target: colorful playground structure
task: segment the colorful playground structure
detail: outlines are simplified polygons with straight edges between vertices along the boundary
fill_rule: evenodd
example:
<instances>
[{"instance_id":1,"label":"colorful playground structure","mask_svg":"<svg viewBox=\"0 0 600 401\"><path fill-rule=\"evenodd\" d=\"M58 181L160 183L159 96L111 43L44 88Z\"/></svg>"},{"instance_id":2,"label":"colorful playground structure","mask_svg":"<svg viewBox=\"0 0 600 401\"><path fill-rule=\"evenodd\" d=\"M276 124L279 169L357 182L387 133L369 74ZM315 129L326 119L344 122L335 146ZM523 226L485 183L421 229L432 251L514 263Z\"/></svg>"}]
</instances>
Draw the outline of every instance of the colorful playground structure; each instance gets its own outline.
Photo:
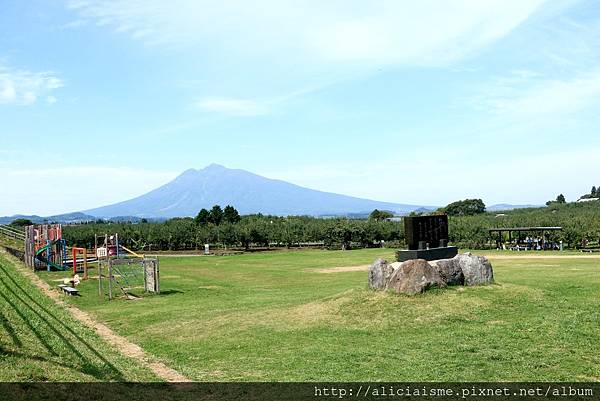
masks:
<instances>
[{"instance_id":1,"label":"colorful playground structure","mask_svg":"<svg viewBox=\"0 0 600 401\"><path fill-rule=\"evenodd\" d=\"M62 237L62 226L59 224L46 224L42 225L32 225L25 228L25 245L24 260L26 265L36 270L46 269L48 271L57 270L64 271L72 269L74 275L78 273L83 273L83 279L88 279L88 262L93 260L88 259L87 249L78 247L71 247L71 254L69 254L66 242ZM84 258L78 258L81 253Z\"/></svg>"},{"instance_id":2,"label":"colorful playground structure","mask_svg":"<svg viewBox=\"0 0 600 401\"><path fill-rule=\"evenodd\" d=\"M73 270L73 274L83 273L87 279L88 262L95 262L102 258L106 259L114 257L118 258L125 256L122 252L142 259L143 256L119 244L118 234L101 236L96 236L94 250L90 253L86 248L78 247L68 247L62 236L62 224L43 224L41 225L31 225L25 228L25 264L35 270L60 271ZM103 239L103 243L99 247L99 240Z\"/></svg>"},{"instance_id":3,"label":"colorful playground structure","mask_svg":"<svg viewBox=\"0 0 600 401\"><path fill-rule=\"evenodd\" d=\"M47 269L49 272L53 269L58 270L68 270L64 263L67 258L67 248L66 243L62 238L62 226L59 224L46 224L37 226L33 225L26 227L25 232L25 262L27 266L31 267L35 270Z\"/></svg>"},{"instance_id":4,"label":"colorful playground structure","mask_svg":"<svg viewBox=\"0 0 600 401\"><path fill-rule=\"evenodd\" d=\"M95 243L94 241L95 254L98 259L114 257L118 258L124 255L122 251L124 251L128 254L138 258L143 258L144 256L133 251L120 244L119 241L118 233L112 235L105 234L104 236L95 235ZM101 245L99 247L99 241L101 241Z\"/></svg>"},{"instance_id":5,"label":"colorful playground structure","mask_svg":"<svg viewBox=\"0 0 600 401\"><path fill-rule=\"evenodd\" d=\"M83 280L88 279L88 263L97 263L98 275L99 295L104 297L103 281L107 281L108 298L112 299L120 292L129 299L138 298L136 294L138 288L144 292L160 293L158 258L148 258L131 250L120 244L118 234L110 235L95 236L94 249L90 251L82 247L68 247L62 235L62 226L58 224L29 225L25 230L25 247L24 258L26 265L35 270L60 271L72 271L73 278L69 281L74 287L79 281L78 273L83 273ZM65 284L58 286L65 290L69 290L69 294L78 294L76 289Z\"/></svg>"}]
</instances>

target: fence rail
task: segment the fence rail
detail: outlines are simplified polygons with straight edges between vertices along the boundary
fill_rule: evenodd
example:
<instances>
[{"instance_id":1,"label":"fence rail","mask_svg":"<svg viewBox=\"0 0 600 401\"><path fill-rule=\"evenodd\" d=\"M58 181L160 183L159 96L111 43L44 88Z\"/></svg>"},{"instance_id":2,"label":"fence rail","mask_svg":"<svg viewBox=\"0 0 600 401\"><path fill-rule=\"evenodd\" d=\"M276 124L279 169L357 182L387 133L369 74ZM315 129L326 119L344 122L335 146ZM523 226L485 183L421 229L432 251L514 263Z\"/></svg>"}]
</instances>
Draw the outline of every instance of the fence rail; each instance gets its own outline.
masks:
<instances>
[{"instance_id":1,"label":"fence rail","mask_svg":"<svg viewBox=\"0 0 600 401\"><path fill-rule=\"evenodd\" d=\"M4 225L0 225L0 234L3 234L10 237L20 240L25 240L25 235L24 231L22 231L16 228Z\"/></svg>"}]
</instances>

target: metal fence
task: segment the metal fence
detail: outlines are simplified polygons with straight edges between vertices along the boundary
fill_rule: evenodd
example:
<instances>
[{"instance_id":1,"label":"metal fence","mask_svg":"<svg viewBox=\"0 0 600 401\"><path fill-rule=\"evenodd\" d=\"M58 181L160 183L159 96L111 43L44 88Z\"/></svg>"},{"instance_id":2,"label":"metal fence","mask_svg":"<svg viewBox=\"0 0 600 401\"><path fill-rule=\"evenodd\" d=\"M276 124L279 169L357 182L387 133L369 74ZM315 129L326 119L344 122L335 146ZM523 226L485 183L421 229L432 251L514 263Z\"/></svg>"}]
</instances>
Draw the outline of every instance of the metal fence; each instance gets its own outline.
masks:
<instances>
[{"instance_id":1,"label":"metal fence","mask_svg":"<svg viewBox=\"0 0 600 401\"><path fill-rule=\"evenodd\" d=\"M99 295L103 297L108 296L109 300L118 296L130 299L136 299L141 297L145 293L160 293L159 266L158 258L112 258L107 261L103 260L100 261L98 271Z\"/></svg>"}]
</instances>

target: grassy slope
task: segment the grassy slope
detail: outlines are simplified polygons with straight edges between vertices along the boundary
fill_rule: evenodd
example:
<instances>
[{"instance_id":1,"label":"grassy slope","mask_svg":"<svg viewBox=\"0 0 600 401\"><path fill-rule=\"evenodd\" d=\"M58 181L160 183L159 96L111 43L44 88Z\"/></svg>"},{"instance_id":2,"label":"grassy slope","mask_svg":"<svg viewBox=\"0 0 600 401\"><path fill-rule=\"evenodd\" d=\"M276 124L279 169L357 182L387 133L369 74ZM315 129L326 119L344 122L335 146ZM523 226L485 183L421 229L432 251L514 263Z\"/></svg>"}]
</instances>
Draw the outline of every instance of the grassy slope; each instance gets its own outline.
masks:
<instances>
[{"instance_id":1,"label":"grassy slope","mask_svg":"<svg viewBox=\"0 0 600 401\"><path fill-rule=\"evenodd\" d=\"M82 297L71 300L105 321L120 333L127 336L189 377L199 380L350 380L600 380L600 297L600 259L573 259L495 260L496 284L483 287L457 288L430 292L413 298L367 290L365 272L316 273L315 268L367 264L377 256L392 257L392 251L375 249L343 252L319 251L256 254L225 257L161 258L161 286L164 294L137 301L100 302L95 295L96 283L93 279L84 284ZM55 279L56 273L45 278Z\"/></svg>"},{"instance_id":2,"label":"grassy slope","mask_svg":"<svg viewBox=\"0 0 600 401\"><path fill-rule=\"evenodd\" d=\"M24 242L0 233L0 246L4 246L19 250L23 250L24 248Z\"/></svg>"},{"instance_id":3,"label":"grassy slope","mask_svg":"<svg viewBox=\"0 0 600 401\"><path fill-rule=\"evenodd\" d=\"M0 353L0 381L153 381L158 380L153 374L132 360L121 355L108 344L100 339L93 331L72 318L63 308L58 306L20 273L20 263L0 250Z\"/></svg>"}]
</instances>

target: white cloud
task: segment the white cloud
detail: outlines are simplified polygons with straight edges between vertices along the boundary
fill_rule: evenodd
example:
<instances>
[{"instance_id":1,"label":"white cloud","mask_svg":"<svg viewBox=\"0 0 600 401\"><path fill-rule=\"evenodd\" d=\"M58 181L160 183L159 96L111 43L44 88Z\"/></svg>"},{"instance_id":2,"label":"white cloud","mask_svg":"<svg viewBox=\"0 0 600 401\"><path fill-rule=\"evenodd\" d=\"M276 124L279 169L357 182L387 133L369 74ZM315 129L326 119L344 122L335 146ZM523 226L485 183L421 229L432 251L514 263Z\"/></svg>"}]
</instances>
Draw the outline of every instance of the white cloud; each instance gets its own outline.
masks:
<instances>
[{"instance_id":1,"label":"white cloud","mask_svg":"<svg viewBox=\"0 0 600 401\"><path fill-rule=\"evenodd\" d=\"M59 27L62 29L74 29L86 26L88 23L88 21L81 19L77 19L70 22L66 23Z\"/></svg>"},{"instance_id":2,"label":"white cloud","mask_svg":"<svg viewBox=\"0 0 600 401\"><path fill-rule=\"evenodd\" d=\"M599 99L600 93L600 72L587 75L570 80L556 80L544 82L540 84L513 100L499 105L507 111L534 114L546 114L567 113L577 111L582 109L589 105L592 101Z\"/></svg>"},{"instance_id":3,"label":"white cloud","mask_svg":"<svg viewBox=\"0 0 600 401\"><path fill-rule=\"evenodd\" d=\"M308 36L308 47L314 50L325 60L365 62L380 65L395 64L444 65L463 57L506 35L528 18L544 1L523 1L519 2L503 1L421 1L419 2L380 2L379 12L335 20L330 24L325 24L310 32Z\"/></svg>"},{"instance_id":4,"label":"white cloud","mask_svg":"<svg viewBox=\"0 0 600 401\"><path fill-rule=\"evenodd\" d=\"M582 73L571 79L549 79L533 72L517 74L506 77L498 78L481 93L472 100L473 104L479 109L489 111L499 115L515 117L527 116L562 115L582 110L600 100L600 70L586 73Z\"/></svg>"},{"instance_id":5,"label":"white cloud","mask_svg":"<svg viewBox=\"0 0 600 401\"><path fill-rule=\"evenodd\" d=\"M544 0L471 0L402 2L386 0L372 2L339 0L324 2L309 0L260 0L249 2L220 2L175 0L167 2L160 0L82 0L70 2L70 7L84 19L94 20L97 25L108 27L151 45L201 46L204 58L219 55L229 58L234 54L249 59L255 58L274 65L293 65L299 62L311 65L363 64L380 66L399 63L441 65L462 57L509 33L537 10Z\"/></svg>"},{"instance_id":6,"label":"white cloud","mask_svg":"<svg viewBox=\"0 0 600 401\"><path fill-rule=\"evenodd\" d=\"M84 166L71 166L40 169L22 169L7 167L0 167L0 177L2 177L2 197L0 197L0 216L16 214L30 214L49 215L88 209L125 200L140 195L161 185L176 177L177 172L147 170L122 167ZM108 190L98 190L99 186Z\"/></svg>"},{"instance_id":7,"label":"white cloud","mask_svg":"<svg viewBox=\"0 0 600 401\"><path fill-rule=\"evenodd\" d=\"M216 2L205 0L72 0L68 4L80 20L87 21L119 35L125 35L158 51L168 52L170 57L182 51L187 60L201 60L207 71L218 71L218 77L208 77L211 93L197 99L192 106L201 112L244 117L268 115L278 106L288 100L287 95L269 97L268 93L289 93L291 86L325 86L396 66L446 66L454 64L508 34L535 13L546 0L464 0L403 2L394 0L363 1L357 0L269 0ZM300 91L291 98L308 92Z\"/></svg>"},{"instance_id":8,"label":"white cloud","mask_svg":"<svg viewBox=\"0 0 600 401\"><path fill-rule=\"evenodd\" d=\"M64 85L63 81L51 72L32 72L25 70L19 70L10 68L0 65L0 105L4 104L23 105L31 105L35 103L40 96L46 95ZM53 96L47 96L55 99Z\"/></svg>"},{"instance_id":9,"label":"white cloud","mask_svg":"<svg viewBox=\"0 0 600 401\"><path fill-rule=\"evenodd\" d=\"M220 113L228 115L241 117L260 116L270 114L274 111L276 107L284 103L307 94L321 90L326 85L313 85L278 96L264 99L249 99L210 97L201 98L193 104L194 108L200 111L210 113Z\"/></svg>"},{"instance_id":10,"label":"white cloud","mask_svg":"<svg viewBox=\"0 0 600 401\"><path fill-rule=\"evenodd\" d=\"M203 112L213 112L236 116L256 116L265 115L270 113L270 107L269 102L255 100L251 100L230 98L216 98L210 97L201 99L194 103L195 108Z\"/></svg>"}]
</instances>

